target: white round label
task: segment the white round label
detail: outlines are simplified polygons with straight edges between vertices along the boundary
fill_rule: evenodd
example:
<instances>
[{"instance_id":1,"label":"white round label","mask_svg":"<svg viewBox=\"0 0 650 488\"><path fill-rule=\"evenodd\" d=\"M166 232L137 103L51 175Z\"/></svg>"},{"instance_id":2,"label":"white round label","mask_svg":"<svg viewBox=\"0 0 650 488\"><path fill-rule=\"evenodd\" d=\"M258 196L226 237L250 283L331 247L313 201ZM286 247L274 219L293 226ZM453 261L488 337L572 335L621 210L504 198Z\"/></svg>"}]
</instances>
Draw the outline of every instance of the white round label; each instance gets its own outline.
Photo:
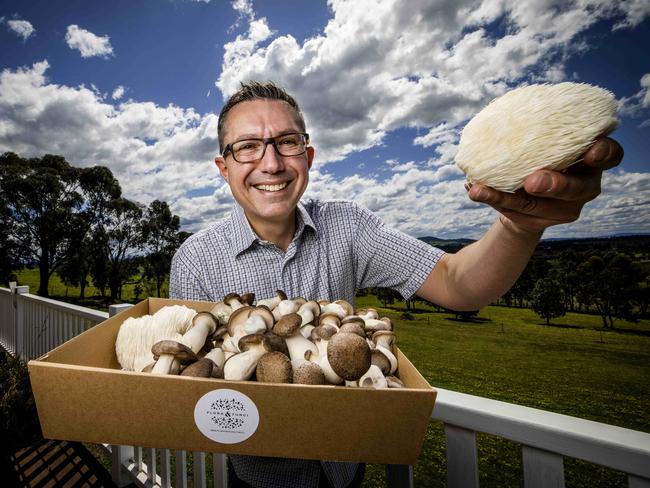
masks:
<instances>
[{"instance_id":1,"label":"white round label","mask_svg":"<svg viewBox=\"0 0 650 488\"><path fill-rule=\"evenodd\" d=\"M255 433L259 424L259 413L257 407L249 397L235 390L229 389L219 389L208 392L199 399L195 407L194 413L195 423L202 434L214 441L225 444L235 444L245 440Z\"/></svg>"}]
</instances>

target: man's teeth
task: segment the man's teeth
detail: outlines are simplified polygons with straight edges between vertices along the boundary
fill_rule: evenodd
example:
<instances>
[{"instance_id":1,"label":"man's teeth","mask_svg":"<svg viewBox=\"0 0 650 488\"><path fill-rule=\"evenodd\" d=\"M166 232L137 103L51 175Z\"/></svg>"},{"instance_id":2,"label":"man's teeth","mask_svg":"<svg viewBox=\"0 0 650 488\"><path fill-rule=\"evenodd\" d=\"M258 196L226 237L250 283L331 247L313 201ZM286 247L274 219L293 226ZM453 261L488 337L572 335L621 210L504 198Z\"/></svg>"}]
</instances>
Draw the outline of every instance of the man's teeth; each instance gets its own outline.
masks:
<instances>
[{"instance_id":1,"label":"man's teeth","mask_svg":"<svg viewBox=\"0 0 650 488\"><path fill-rule=\"evenodd\" d=\"M270 185L255 185L255 188L262 190L271 192L275 192L279 191L283 189L287 186L287 183L280 183L282 184Z\"/></svg>"}]
</instances>

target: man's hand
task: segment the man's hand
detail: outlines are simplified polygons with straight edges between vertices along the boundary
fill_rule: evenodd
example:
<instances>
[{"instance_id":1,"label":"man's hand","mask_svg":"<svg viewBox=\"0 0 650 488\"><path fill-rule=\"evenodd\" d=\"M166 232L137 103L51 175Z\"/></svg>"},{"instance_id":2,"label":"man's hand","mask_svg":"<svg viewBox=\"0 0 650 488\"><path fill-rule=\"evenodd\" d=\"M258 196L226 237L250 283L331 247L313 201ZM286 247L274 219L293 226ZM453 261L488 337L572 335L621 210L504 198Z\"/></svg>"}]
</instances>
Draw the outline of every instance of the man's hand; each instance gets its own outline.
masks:
<instances>
[{"instance_id":1,"label":"man's hand","mask_svg":"<svg viewBox=\"0 0 650 488\"><path fill-rule=\"evenodd\" d=\"M553 225L575 221L579 216L583 206L600 194L600 184L603 171L615 167L621 162L623 155L623 148L613 139L604 137L597 140L583 156L582 161L573 165L564 172L542 169L533 173L526 178L523 188L513 193L500 192L481 184L474 184L468 191L470 199L490 205L502 214L501 219L503 225L516 232L541 234L545 228Z\"/></svg>"}]
</instances>

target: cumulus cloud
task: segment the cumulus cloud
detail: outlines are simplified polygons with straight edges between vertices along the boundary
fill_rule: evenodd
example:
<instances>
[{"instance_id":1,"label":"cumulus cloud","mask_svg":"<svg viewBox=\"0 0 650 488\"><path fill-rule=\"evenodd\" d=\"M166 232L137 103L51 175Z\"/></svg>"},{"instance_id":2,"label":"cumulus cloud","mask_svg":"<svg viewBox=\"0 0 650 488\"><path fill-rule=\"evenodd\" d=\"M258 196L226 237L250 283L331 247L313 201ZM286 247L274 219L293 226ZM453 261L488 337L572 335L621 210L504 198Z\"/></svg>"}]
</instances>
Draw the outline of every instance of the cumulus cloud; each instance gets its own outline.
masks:
<instances>
[{"instance_id":1,"label":"cumulus cloud","mask_svg":"<svg viewBox=\"0 0 650 488\"><path fill-rule=\"evenodd\" d=\"M650 106L650 73L645 73L639 81L641 88L639 91L630 97L623 97L619 102L619 112L622 116L639 118L643 117L647 117ZM650 119L647 119L640 123L640 127L647 127L650 123Z\"/></svg>"},{"instance_id":2,"label":"cumulus cloud","mask_svg":"<svg viewBox=\"0 0 650 488\"><path fill-rule=\"evenodd\" d=\"M125 89L124 87L120 85L113 90L112 94L112 98L113 100L117 100L121 99L124 95L125 93Z\"/></svg>"},{"instance_id":3,"label":"cumulus cloud","mask_svg":"<svg viewBox=\"0 0 650 488\"><path fill-rule=\"evenodd\" d=\"M99 36L74 24L67 26L67 32L65 38L67 45L72 49L78 50L83 58L100 56L106 58L113 54L113 49L111 45L109 36Z\"/></svg>"},{"instance_id":4,"label":"cumulus cloud","mask_svg":"<svg viewBox=\"0 0 650 488\"><path fill-rule=\"evenodd\" d=\"M190 192L212 193L223 185L217 178L217 172L212 161L217 150L217 117L213 115L200 116L192 109L184 109L175 105L160 106L153 103L128 101L115 106L105 102L103 97L90 88L59 85L47 81L48 61L42 61L14 71L5 69L0 74L0 151L12 151L27 157L50 153L63 155L73 164L79 166L104 165L110 168L122 184L125 195L145 204L156 198L172 203L185 197ZM191 219L197 219L196 210L186 216Z\"/></svg>"},{"instance_id":5,"label":"cumulus cloud","mask_svg":"<svg viewBox=\"0 0 650 488\"><path fill-rule=\"evenodd\" d=\"M348 154L381 144L386 134L400 127L417 127L433 131L430 135L419 137L414 143L424 145L453 144L451 134L488 102L513 87L529 81L557 81L564 76L564 63L570 55L589 47L578 37L596 23L605 19L619 19L633 9L613 6L607 0L590 0L557 8L545 2L522 2L517 0L441 2L413 0L406 9L396 0L331 0L332 17L321 33L300 43L291 35L273 35L266 19L255 19L252 13L248 32L226 46L222 70L216 84L225 96L235 92L240 81L249 79L274 80L286 87L301 103L314 143L320 150L319 164L342 159ZM447 139L437 141L437 132L445 128ZM504 33L495 34L494 24L505 25Z\"/></svg>"},{"instance_id":6,"label":"cumulus cloud","mask_svg":"<svg viewBox=\"0 0 650 488\"><path fill-rule=\"evenodd\" d=\"M11 20L8 20L7 23L8 28L24 40L26 40L36 32L36 30L30 22L26 20L15 19Z\"/></svg>"}]
</instances>

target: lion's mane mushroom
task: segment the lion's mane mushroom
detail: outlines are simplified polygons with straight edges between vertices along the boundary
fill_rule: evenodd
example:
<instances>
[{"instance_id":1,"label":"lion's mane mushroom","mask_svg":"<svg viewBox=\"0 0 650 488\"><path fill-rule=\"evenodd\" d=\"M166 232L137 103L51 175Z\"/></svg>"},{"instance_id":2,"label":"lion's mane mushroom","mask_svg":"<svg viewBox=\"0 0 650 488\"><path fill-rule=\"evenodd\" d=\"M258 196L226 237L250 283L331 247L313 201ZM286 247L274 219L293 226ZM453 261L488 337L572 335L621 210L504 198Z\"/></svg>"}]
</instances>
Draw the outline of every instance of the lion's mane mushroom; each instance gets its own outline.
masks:
<instances>
[{"instance_id":1,"label":"lion's mane mushroom","mask_svg":"<svg viewBox=\"0 0 650 488\"><path fill-rule=\"evenodd\" d=\"M327 355L329 363L336 374L347 381L357 381L369 368L371 364L371 353L370 348L365 339L355 334L343 332L339 332L330 338L327 348Z\"/></svg>"},{"instance_id":2,"label":"lion's mane mushroom","mask_svg":"<svg viewBox=\"0 0 650 488\"><path fill-rule=\"evenodd\" d=\"M479 182L501 191L512 192L523 186L525 178L536 170L543 168L562 170L575 163L597 137L608 134L616 128L618 122L616 118L617 102L612 93L605 89L582 83L565 82L557 84L530 85L515 89L494 100L474 117L463 129L455 161L470 183Z\"/></svg>"},{"instance_id":3,"label":"lion's mane mushroom","mask_svg":"<svg viewBox=\"0 0 650 488\"><path fill-rule=\"evenodd\" d=\"M151 374L177 374L180 369L180 364L198 360L197 355L186 345L177 341L169 340L164 340L158 342L152 346L152 353L156 362L151 370Z\"/></svg>"},{"instance_id":4,"label":"lion's mane mushroom","mask_svg":"<svg viewBox=\"0 0 650 488\"><path fill-rule=\"evenodd\" d=\"M234 355L226 360L223 368L224 374L224 379L241 381L250 379L256 368L258 360L265 354L272 351L271 347L263 334L250 334L242 337L239 341L238 347L242 352Z\"/></svg>"},{"instance_id":5,"label":"lion's mane mushroom","mask_svg":"<svg viewBox=\"0 0 650 488\"><path fill-rule=\"evenodd\" d=\"M293 379L293 371L289 357L278 351L274 351L264 354L258 361L256 371L256 378L258 382L279 383L292 383Z\"/></svg>"},{"instance_id":6,"label":"lion's mane mushroom","mask_svg":"<svg viewBox=\"0 0 650 488\"><path fill-rule=\"evenodd\" d=\"M196 311L182 305L164 306L152 315L147 315L136 318L128 318L122 324L118 333L115 346L117 359L123 369L131 371L141 371L148 365L152 364L154 359L151 349L154 344L162 340L180 340L181 336L186 333L192 324L192 318L196 315Z\"/></svg>"},{"instance_id":7,"label":"lion's mane mushroom","mask_svg":"<svg viewBox=\"0 0 650 488\"><path fill-rule=\"evenodd\" d=\"M305 356L306 351L310 350L312 354L318 354L318 349L314 343L302 336L300 332L300 326L302 322L302 318L296 313L291 313L281 317L273 327L273 333L285 339L294 371L301 363L306 361Z\"/></svg>"}]
</instances>

